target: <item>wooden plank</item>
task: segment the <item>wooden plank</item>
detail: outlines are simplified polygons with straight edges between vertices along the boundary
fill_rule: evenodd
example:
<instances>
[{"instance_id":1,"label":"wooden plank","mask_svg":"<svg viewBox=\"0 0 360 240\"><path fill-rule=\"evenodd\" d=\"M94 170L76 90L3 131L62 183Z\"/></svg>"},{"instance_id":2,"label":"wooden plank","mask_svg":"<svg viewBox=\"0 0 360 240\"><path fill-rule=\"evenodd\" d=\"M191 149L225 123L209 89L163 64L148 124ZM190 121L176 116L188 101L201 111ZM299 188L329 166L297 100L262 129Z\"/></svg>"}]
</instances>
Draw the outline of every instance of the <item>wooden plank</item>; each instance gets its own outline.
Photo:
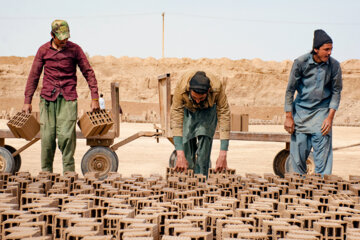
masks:
<instances>
[{"instance_id":1,"label":"wooden plank","mask_svg":"<svg viewBox=\"0 0 360 240\"><path fill-rule=\"evenodd\" d=\"M3 147L5 144L5 139L4 138L0 138L0 147Z\"/></svg>"},{"instance_id":2,"label":"wooden plank","mask_svg":"<svg viewBox=\"0 0 360 240\"><path fill-rule=\"evenodd\" d=\"M168 73L169 74L165 74L158 77L158 83L159 101L160 115L161 125L161 129L163 132L163 136L167 137L171 137L170 130L170 118L171 98L171 87L170 74Z\"/></svg>"},{"instance_id":3,"label":"wooden plank","mask_svg":"<svg viewBox=\"0 0 360 240\"><path fill-rule=\"evenodd\" d=\"M237 140L252 141L256 141L275 142L290 142L290 135L286 133L264 133L258 132L260 133L248 132L239 132L231 131L230 134L230 140ZM215 132L214 139L219 139L219 132Z\"/></svg>"}]
</instances>

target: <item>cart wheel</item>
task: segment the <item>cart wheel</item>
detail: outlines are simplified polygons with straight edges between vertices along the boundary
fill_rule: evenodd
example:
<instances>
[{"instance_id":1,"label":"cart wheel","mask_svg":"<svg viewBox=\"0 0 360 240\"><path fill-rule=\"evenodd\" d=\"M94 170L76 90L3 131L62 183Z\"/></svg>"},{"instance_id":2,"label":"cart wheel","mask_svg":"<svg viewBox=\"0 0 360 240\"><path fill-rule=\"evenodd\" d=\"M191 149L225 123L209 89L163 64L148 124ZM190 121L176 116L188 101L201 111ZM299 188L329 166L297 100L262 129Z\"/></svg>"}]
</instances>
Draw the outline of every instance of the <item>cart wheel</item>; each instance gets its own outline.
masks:
<instances>
[{"instance_id":1,"label":"cart wheel","mask_svg":"<svg viewBox=\"0 0 360 240\"><path fill-rule=\"evenodd\" d=\"M15 168L15 162L13 157L12 156L11 152L6 149L7 148L1 147L0 148L0 172L9 173L13 173Z\"/></svg>"},{"instance_id":2,"label":"cart wheel","mask_svg":"<svg viewBox=\"0 0 360 240\"><path fill-rule=\"evenodd\" d=\"M20 170L21 164L22 163L20 154L17 154L14 158L13 156L15 163L15 168L13 174L14 174ZM15 148L9 145L6 145L4 146L11 154L15 152L16 150Z\"/></svg>"},{"instance_id":3,"label":"cart wheel","mask_svg":"<svg viewBox=\"0 0 360 240\"><path fill-rule=\"evenodd\" d=\"M95 147L91 147L85 154L82 159L81 166L81 168L83 175L88 172L99 172L100 174L99 179L103 179L107 177L107 173L110 172L117 172L118 168L118 158L115 152L110 149L111 148L101 146L97 146Z\"/></svg>"},{"instance_id":4,"label":"cart wheel","mask_svg":"<svg viewBox=\"0 0 360 240\"><path fill-rule=\"evenodd\" d=\"M315 173L315 165L314 161L313 152L310 152L310 153L306 162L307 168L306 173L310 175ZM292 165L290 160L290 156L288 156L285 163L285 172L293 172L293 170Z\"/></svg>"},{"instance_id":5,"label":"cart wheel","mask_svg":"<svg viewBox=\"0 0 360 240\"><path fill-rule=\"evenodd\" d=\"M281 177L284 177L285 171L285 164L287 159L289 155L289 150L285 149L282 149L275 157L273 163L273 169L275 174Z\"/></svg>"}]
</instances>

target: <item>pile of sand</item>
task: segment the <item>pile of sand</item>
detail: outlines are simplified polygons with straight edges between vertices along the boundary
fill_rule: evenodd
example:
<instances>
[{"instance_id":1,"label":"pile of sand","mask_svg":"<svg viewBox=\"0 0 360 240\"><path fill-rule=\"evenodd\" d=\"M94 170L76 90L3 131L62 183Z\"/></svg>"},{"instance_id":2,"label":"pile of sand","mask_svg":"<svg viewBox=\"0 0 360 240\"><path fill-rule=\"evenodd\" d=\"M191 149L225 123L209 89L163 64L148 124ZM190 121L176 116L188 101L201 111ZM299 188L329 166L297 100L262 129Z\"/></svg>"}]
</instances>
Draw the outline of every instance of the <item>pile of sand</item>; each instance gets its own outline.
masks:
<instances>
[{"instance_id":1,"label":"pile of sand","mask_svg":"<svg viewBox=\"0 0 360 240\"><path fill-rule=\"evenodd\" d=\"M283 119L283 108L284 96L289 74L292 64L289 60L280 62L270 61L263 61L259 59L248 60L213 59L166 58L162 59L146 58L147 59L125 57L117 58L110 56L94 56L89 59L94 69L98 80L100 92L104 93L106 101L110 103L110 82L116 81L120 83L120 97L122 102L128 102L123 108L125 112L140 111L132 106L131 102L154 103L150 105L144 105L144 109L155 109L158 101L157 88L157 76L170 72L172 81L172 90L183 72L192 69L211 71L218 76L227 85L226 90L232 110L244 113L250 113L250 118L269 120L273 123L281 123ZM8 110L12 107L19 110L22 106L25 85L32 63L33 57L0 57L0 79L1 103L0 110ZM343 74L343 91L341 105L336 117L335 123L349 125L360 125L360 91L354 91L360 84L360 60L349 60L341 63ZM79 72L78 90L80 109L88 107L90 94L86 82ZM34 105L39 97L39 88L35 94Z\"/></svg>"}]
</instances>

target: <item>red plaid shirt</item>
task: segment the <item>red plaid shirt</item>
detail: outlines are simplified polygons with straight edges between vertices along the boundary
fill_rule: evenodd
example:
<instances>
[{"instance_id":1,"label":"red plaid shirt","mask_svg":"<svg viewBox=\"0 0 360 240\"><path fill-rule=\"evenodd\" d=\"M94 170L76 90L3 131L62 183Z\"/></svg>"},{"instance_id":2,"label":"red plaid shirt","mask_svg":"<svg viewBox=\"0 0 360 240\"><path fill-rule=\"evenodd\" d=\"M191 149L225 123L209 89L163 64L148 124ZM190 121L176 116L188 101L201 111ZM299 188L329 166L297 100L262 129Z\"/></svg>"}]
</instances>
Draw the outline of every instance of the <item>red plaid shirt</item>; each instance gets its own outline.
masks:
<instances>
[{"instance_id":1,"label":"red plaid shirt","mask_svg":"<svg viewBox=\"0 0 360 240\"><path fill-rule=\"evenodd\" d=\"M30 73L27 82L25 90L25 104L30 104L35 91L38 85L39 79L44 67L43 85L40 96L49 101L54 101L61 93L66 100L75 100L78 96L76 90L77 83L76 66L78 65L90 88L92 99L99 99L98 92L97 81L93 70L80 46L72 42L68 41L63 49L59 51L53 48L50 41L40 47L34 59Z\"/></svg>"}]
</instances>

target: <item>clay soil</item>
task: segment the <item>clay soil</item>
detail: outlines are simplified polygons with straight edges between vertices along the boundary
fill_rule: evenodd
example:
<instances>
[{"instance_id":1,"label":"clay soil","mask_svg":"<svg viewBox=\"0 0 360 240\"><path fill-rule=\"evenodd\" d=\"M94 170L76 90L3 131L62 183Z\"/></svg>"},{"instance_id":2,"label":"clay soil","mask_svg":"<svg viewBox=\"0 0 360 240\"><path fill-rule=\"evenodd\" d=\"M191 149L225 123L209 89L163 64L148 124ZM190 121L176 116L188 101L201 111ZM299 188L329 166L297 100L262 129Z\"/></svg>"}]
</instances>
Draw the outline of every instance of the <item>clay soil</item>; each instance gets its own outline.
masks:
<instances>
[{"instance_id":1,"label":"clay soil","mask_svg":"<svg viewBox=\"0 0 360 240\"><path fill-rule=\"evenodd\" d=\"M212 59L160 59L148 58L144 59L123 57L117 58L110 56L95 56L90 58L90 62L96 73L100 92L104 93L106 102L110 106L110 82L119 82L121 104L125 113L130 115L141 116L150 111L158 111L157 77L170 72L172 91L182 73L190 69L196 69L213 72L221 79L226 86L226 91L232 112L245 113L250 114L250 121L258 120L270 123L282 124L284 115L283 110L284 96L292 61L288 60L280 62L270 61L265 62L259 59L248 60ZM340 108L336 115L333 140L333 147L344 146L360 142L360 119L360 83L360 60L349 60L341 63L343 74L343 90ZM125 176L135 173L140 173L147 176L153 173L164 174L170 154L175 149L167 139L161 139L159 144L153 138L140 138L116 150L120 162L118 171ZM19 111L23 103L26 80L34 57L0 57L0 114ZM243 174L248 172L261 174L273 172L272 163L275 155L285 147L285 143L231 141L228 156L228 164L230 168L236 169L238 173ZM334 151L334 164L333 173L346 178L350 175L360 175L360 146ZM22 163L21 171L28 171L33 175L37 175L40 170L40 142L21 153ZM86 82L79 71L78 77L79 113L89 110L90 95ZM141 130L153 130L153 124L126 123L121 123L120 139L114 139L117 142ZM79 139L75 156L77 173L81 173L80 164L82 157L88 149L84 140ZM250 125L249 130L259 132L284 132L282 125ZM20 139L6 139L6 143L18 149L28 142ZM61 155L57 149L54 168L56 172L62 172ZM215 164L219 148L219 141L215 140L211 161ZM35 94L33 102L33 110L38 111L40 86ZM0 120L0 128L7 129L5 120Z\"/></svg>"},{"instance_id":2,"label":"clay soil","mask_svg":"<svg viewBox=\"0 0 360 240\"><path fill-rule=\"evenodd\" d=\"M119 158L119 171L124 177L128 177L132 174L141 174L144 176L149 176L153 173L157 173L164 176L170 155L174 148L168 140L163 137L158 144L155 139L142 137L119 148L116 152ZM228 166L236 170L237 174L256 173L261 175L264 173L273 173L273 160L276 154L285 147L285 143L263 142L231 141L228 156ZM334 151L334 158L333 173L347 179L349 175L360 175L360 146ZM40 170L40 142L38 142L20 154L23 162L20 171L29 171L33 176L38 174ZM345 146L360 142L357 137L360 136L360 128L350 127L334 127L334 147L338 147ZM131 135L140 131L153 131L153 125L140 123L121 123L120 137L114 140L117 142ZM84 140L80 138L77 142L77 147L75 155L76 167L76 172L81 173L81 168L80 164L83 156L89 148ZM267 126L255 125L251 125L249 130L255 132L284 132L281 126L265 125ZM61 153L57 149L54 162L54 171L62 173L62 164ZM17 139L6 139L6 144L11 145L17 149L26 144L27 140ZM211 158L214 167L219 151L219 141L215 140ZM4 128L6 121L2 120L0 126Z\"/></svg>"}]
</instances>

